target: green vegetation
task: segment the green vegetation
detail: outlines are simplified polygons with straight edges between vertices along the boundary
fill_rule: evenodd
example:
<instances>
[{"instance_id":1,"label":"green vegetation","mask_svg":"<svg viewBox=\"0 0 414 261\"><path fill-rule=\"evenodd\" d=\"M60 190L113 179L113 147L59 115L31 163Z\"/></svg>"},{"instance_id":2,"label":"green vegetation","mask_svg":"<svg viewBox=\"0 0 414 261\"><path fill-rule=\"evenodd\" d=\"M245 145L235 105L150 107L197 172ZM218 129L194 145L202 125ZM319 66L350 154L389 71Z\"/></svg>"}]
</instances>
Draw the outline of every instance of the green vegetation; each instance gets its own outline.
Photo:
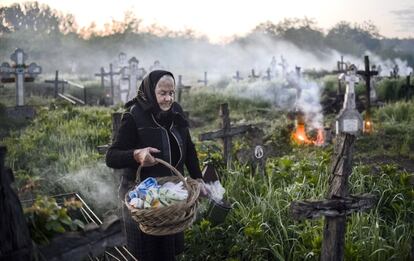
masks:
<instances>
[{"instance_id":1,"label":"green vegetation","mask_svg":"<svg viewBox=\"0 0 414 261\"><path fill-rule=\"evenodd\" d=\"M293 200L322 199L327 192L332 146L316 147L293 145L290 141L292 122L285 113L258 99L252 100L203 91L192 91L184 95L183 107L190 110L190 118L198 123L192 131L201 162L212 162L218 169L229 200L233 208L224 223L216 226L201 217L187 233L186 250L179 260L319 260L322 241L323 219L295 222L290 216L289 205ZM21 198L34 199L38 195L47 195L78 191L99 215L103 216L105 211L117 209L116 178L103 163L103 156L98 154L95 146L109 143L111 134L111 109L99 107L74 107L52 102L46 107L38 106L38 116L22 128L16 126L8 129L8 136L0 142L8 147L7 165L13 169L16 177L16 184ZM345 245L345 260L409 260L413 232L414 196L412 167L390 163L387 159L414 160L414 103L398 101L373 110L374 134L360 137L356 141L354 169L350 179L350 193L374 193L379 199L374 208L364 213L356 213L348 217ZM218 107L221 102L228 102L233 123L263 123L264 141L275 150L275 154L266 160L266 176L254 175L246 162L235 161L231 170L225 170L219 142L198 142L195 134L218 128ZM83 225L77 221L68 219L70 212L57 206L53 199L38 196L33 207L25 210L34 241L44 243L58 233L78 229ZM237 160L237 152L249 146L245 137L234 138L233 158ZM373 164L368 160L374 157L380 158L380 162ZM332 92L332 83L328 84L326 93ZM334 115L326 115L329 120Z\"/></svg>"}]
</instances>

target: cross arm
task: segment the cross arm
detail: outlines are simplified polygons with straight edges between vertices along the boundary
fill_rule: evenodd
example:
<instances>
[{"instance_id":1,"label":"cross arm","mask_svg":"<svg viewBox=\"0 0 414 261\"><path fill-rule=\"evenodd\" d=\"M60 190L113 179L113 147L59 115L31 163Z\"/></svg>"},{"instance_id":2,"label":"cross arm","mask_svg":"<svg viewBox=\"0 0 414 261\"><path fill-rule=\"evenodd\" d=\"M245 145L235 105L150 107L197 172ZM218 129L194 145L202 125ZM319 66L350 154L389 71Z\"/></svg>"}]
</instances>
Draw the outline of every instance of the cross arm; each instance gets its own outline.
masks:
<instances>
[{"instance_id":1,"label":"cross arm","mask_svg":"<svg viewBox=\"0 0 414 261\"><path fill-rule=\"evenodd\" d=\"M221 129L216 131L205 133L199 135L199 140L202 141L207 140L211 140L221 138L229 137L244 133L244 132L248 131L251 127L251 125L241 125L243 126L233 127L228 130Z\"/></svg>"},{"instance_id":2,"label":"cross arm","mask_svg":"<svg viewBox=\"0 0 414 261\"><path fill-rule=\"evenodd\" d=\"M366 210L374 206L377 200L375 195L369 194L362 194L348 197L336 198L319 201L293 201L290 206L290 210L291 214L295 220L309 219L313 219L322 216L326 216L331 217L348 215L354 212Z\"/></svg>"}]
</instances>

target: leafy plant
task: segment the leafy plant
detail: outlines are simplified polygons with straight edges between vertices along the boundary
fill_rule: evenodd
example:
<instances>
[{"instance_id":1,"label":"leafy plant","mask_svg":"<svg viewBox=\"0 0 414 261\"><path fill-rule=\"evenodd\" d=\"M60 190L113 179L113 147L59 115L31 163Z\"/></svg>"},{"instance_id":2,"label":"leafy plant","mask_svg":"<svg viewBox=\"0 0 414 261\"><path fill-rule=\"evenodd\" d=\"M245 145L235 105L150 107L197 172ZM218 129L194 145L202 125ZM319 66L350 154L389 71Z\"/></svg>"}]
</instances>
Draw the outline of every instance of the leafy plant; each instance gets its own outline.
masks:
<instances>
[{"instance_id":1,"label":"leafy plant","mask_svg":"<svg viewBox=\"0 0 414 261\"><path fill-rule=\"evenodd\" d=\"M72 219L69 215L69 211L73 211L82 208L82 203L74 199L66 200L64 202L63 207L59 206L54 198L42 196L38 196L31 207L25 208L24 211L29 227L32 240L39 244L47 244L55 235L63 233L67 231L76 231L83 228L84 226L83 222L77 219Z\"/></svg>"}]
</instances>

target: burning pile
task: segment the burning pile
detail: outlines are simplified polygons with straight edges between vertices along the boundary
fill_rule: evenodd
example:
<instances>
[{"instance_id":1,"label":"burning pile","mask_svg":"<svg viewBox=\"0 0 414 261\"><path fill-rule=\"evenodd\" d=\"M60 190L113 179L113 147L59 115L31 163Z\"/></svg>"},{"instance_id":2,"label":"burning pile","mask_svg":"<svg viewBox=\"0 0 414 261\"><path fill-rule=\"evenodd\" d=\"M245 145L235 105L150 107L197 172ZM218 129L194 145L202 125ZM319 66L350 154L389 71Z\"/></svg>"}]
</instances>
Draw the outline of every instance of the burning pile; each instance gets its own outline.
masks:
<instances>
[{"instance_id":1,"label":"burning pile","mask_svg":"<svg viewBox=\"0 0 414 261\"><path fill-rule=\"evenodd\" d=\"M295 125L295 129L292 134L291 137L293 141L297 144L304 145L304 144L309 145L322 146L324 143L324 132L322 128L317 129L317 133L316 138L309 138L306 132L304 117L304 113L298 112L296 114Z\"/></svg>"}]
</instances>

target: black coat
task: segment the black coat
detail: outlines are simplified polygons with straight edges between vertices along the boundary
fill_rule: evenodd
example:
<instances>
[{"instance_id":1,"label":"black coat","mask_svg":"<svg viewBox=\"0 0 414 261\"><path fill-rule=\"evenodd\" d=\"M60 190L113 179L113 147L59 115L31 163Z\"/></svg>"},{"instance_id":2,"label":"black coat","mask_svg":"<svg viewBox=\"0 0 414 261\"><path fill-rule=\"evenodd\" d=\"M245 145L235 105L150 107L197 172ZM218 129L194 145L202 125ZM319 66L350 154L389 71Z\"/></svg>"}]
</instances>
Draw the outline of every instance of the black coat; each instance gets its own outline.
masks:
<instances>
[{"instance_id":1,"label":"black coat","mask_svg":"<svg viewBox=\"0 0 414 261\"><path fill-rule=\"evenodd\" d=\"M173 117L172 123L168 129L160 125L151 113L149 109L145 110L139 103L136 103L123 114L120 127L114 142L108 150L106 156L106 162L109 167L117 169L123 169L119 196L122 200L125 194L132 185L134 185L135 175L139 164L134 160L133 153L135 149L150 147L158 148L161 152L153 155L167 162L171 163L173 158L177 160L175 166L182 174L185 165L191 177L195 179L202 177L195 148L190 135L187 122L184 117L182 109L177 103L173 103L172 109ZM127 240L127 248L140 260L173 260L174 255L183 251L184 245L184 237L183 233L169 236L152 236L144 234L138 229L138 225L129 217L126 207L123 207L123 216L125 225ZM160 164L142 168L141 172L140 181L148 177L156 177L174 175L171 170ZM175 146L171 146L171 139L175 139ZM178 153L179 155L172 155L172 153Z\"/></svg>"},{"instance_id":2,"label":"black coat","mask_svg":"<svg viewBox=\"0 0 414 261\"><path fill-rule=\"evenodd\" d=\"M137 102L128 111L123 114L120 127L114 142L106 154L106 162L109 167L117 169L126 168L130 168L132 173L135 173L138 167L138 163L134 160L133 151L140 148L151 147L158 148L161 152L153 155L171 164L171 155L170 140L171 134L176 139L175 141L179 146L179 159L178 164L174 164L177 169L183 174L184 164L193 179L202 177L194 144L191 139L187 122L184 118L182 108L175 102L172 107L173 115L173 122L168 130L160 125L149 111L144 110ZM154 166L142 168L140 180L143 180L148 177L156 177L174 175L169 169L160 164Z\"/></svg>"}]
</instances>

